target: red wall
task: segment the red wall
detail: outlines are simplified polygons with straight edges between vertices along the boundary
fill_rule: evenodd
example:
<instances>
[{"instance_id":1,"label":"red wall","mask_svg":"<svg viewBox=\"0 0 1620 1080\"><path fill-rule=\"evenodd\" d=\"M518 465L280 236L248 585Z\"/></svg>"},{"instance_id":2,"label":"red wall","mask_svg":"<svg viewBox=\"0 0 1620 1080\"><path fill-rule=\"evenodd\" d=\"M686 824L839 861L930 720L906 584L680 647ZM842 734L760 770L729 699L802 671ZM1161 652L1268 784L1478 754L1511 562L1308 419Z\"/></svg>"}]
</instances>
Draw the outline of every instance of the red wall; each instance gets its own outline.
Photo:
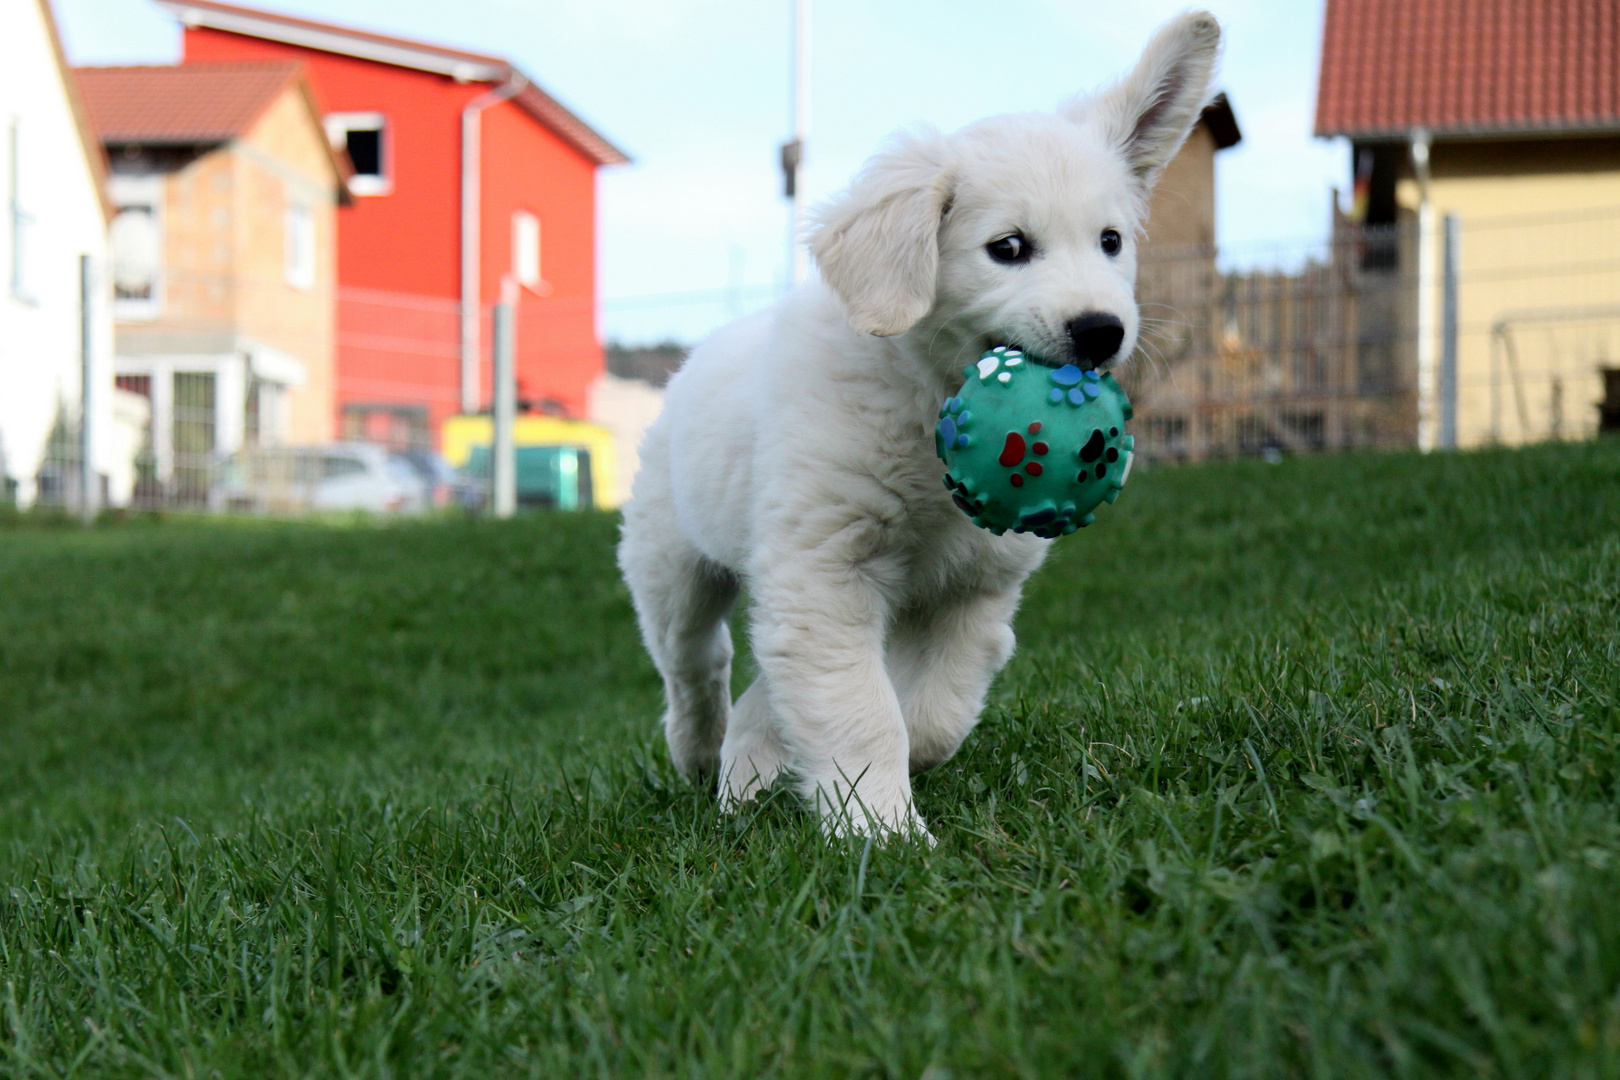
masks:
<instances>
[{"instance_id":1,"label":"red wall","mask_svg":"<svg viewBox=\"0 0 1620 1080\"><path fill-rule=\"evenodd\" d=\"M388 163L393 185L390 195L358 196L339 212L339 283L344 289L339 317L339 404L419 403L429 405L435 437L442 417L457 411L459 370L455 354L455 321L445 302L460 298L460 113L466 103L489 88L485 83L459 84L449 77L195 26L185 30L184 60L209 61L292 58L303 62L322 112L381 112L387 116ZM481 293L486 306L499 299L501 279L511 269L511 213L527 209L542 220L542 274L551 290L544 297L523 289L518 312L517 363L520 398L554 400L572 415L584 415L586 389L604 370L595 324L595 165L510 101L484 111L482 148ZM489 403L489 318L481 319L484 357L481 401ZM396 298L356 296L354 289L404 294Z\"/></svg>"},{"instance_id":2,"label":"red wall","mask_svg":"<svg viewBox=\"0 0 1620 1080\"><path fill-rule=\"evenodd\" d=\"M481 279L488 297L495 299L501 277L512 270L512 214L523 209L536 215L541 221L543 294L521 288L517 322L518 379L521 397L553 396L577 415L583 415L585 389L604 369L595 323L595 170L593 165L529 117L521 108L507 101L486 111L483 118L483 224Z\"/></svg>"}]
</instances>

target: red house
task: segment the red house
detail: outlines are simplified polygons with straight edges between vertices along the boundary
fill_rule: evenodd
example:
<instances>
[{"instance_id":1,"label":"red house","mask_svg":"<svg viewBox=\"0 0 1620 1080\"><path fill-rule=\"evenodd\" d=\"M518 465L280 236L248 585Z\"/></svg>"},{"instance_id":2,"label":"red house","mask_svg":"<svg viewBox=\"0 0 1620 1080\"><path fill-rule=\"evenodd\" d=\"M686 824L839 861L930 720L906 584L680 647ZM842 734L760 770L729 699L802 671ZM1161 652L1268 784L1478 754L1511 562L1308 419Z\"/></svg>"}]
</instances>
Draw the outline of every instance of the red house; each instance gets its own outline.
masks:
<instances>
[{"instance_id":1,"label":"red house","mask_svg":"<svg viewBox=\"0 0 1620 1080\"><path fill-rule=\"evenodd\" d=\"M288 59L301 61L334 145L346 149L354 167L351 204L338 210L337 402L344 436L418 445L435 443L444 417L483 410L490 400L490 312L505 290L516 298L518 397L532 408L583 416L587 389L604 370L596 328L595 173L600 166L627 163L628 158L506 60L205 0L158 0L184 27L183 62Z\"/></svg>"}]
</instances>

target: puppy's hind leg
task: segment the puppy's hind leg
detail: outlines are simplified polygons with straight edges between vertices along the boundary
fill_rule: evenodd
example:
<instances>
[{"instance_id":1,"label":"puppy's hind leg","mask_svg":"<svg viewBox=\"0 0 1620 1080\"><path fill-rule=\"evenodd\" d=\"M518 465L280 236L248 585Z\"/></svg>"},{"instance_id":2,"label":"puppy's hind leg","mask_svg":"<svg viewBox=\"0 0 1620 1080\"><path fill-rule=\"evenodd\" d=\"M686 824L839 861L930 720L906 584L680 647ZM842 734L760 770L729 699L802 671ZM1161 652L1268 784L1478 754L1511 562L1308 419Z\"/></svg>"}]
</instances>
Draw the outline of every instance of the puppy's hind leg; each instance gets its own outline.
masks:
<instances>
[{"instance_id":1,"label":"puppy's hind leg","mask_svg":"<svg viewBox=\"0 0 1620 1080\"><path fill-rule=\"evenodd\" d=\"M677 533L671 516L654 514L656 500L641 499L641 492L628 508L618 558L632 595L644 642L664 682L666 698L665 735L675 766L688 779L708 779L716 776L730 709L730 670L733 648L726 619L736 598L739 583L730 572L708 560Z\"/></svg>"}]
</instances>

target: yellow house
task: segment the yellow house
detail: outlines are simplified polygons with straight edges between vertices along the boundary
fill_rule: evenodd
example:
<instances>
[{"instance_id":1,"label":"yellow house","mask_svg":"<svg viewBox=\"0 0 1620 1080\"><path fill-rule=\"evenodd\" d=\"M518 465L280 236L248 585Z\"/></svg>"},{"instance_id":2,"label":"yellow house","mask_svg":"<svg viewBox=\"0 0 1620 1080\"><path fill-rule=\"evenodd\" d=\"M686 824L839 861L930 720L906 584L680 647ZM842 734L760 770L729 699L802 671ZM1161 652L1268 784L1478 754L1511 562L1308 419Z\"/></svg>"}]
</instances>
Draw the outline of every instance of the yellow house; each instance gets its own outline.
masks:
<instances>
[{"instance_id":1,"label":"yellow house","mask_svg":"<svg viewBox=\"0 0 1620 1080\"><path fill-rule=\"evenodd\" d=\"M1620 369L1620 84L1620 10L1607 0L1511 5L1506 17L1482 18L1471 0L1327 0L1316 128L1320 136L1347 136L1353 145L1358 225L1390 230L1385 270L1410 279L1411 302L1400 317L1414 344L1418 443L1426 448L1587 437L1620 415L1620 402L1606 401L1605 372Z\"/></svg>"},{"instance_id":2,"label":"yellow house","mask_svg":"<svg viewBox=\"0 0 1620 1080\"><path fill-rule=\"evenodd\" d=\"M110 195L117 212L109 229L114 294L115 364L119 386L149 398L152 424L140 497L164 501L206 500L215 464L242 447L324 442L335 436L336 205L345 198L349 164L331 148L299 64L279 61L77 69L90 122L109 154Z\"/></svg>"}]
</instances>

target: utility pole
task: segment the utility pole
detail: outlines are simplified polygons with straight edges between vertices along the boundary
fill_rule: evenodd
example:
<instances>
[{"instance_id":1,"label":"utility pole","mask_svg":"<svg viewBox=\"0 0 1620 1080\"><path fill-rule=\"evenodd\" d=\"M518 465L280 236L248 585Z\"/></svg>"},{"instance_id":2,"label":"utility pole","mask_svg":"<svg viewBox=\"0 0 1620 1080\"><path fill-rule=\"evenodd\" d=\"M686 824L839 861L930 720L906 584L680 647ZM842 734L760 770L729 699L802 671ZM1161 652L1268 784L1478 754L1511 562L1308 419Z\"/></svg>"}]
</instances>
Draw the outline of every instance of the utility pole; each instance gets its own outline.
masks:
<instances>
[{"instance_id":1,"label":"utility pole","mask_svg":"<svg viewBox=\"0 0 1620 1080\"><path fill-rule=\"evenodd\" d=\"M1426 452L1436 448L1438 431L1436 343L1434 321L1434 209L1431 198L1430 154L1432 139L1428 130L1419 128L1410 133L1411 159L1418 184L1416 301L1417 340L1416 345L1417 386L1417 439L1419 449Z\"/></svg>"},{"instance_id":2,"label":"utility pole","mask_svg":"<svg viewBox=\"0 0 1620 1080\"><path fill-rule=\"evenodd\" d=\"M800 240L800 233L804 222L805 196L800 174L805 160L805 149L810 123L811 0L793 0L793 138L780 148L781 164L784 176L784 194L791 203L788 238L792 283L796 285L804 281L808 274L809 265L808 252Z\"/></svg>"},{"instance_id":3,"label":"utility pole","mask_svg":"<svg viewBox=\"0 0 1620 1080\"><path fill-rule=\"evenodd\" d=\"M480 273L482 214L481 151L481 116L486 109L516 96L528 85L526 77L512 68L501 84L476 97L465 106L461 115L460 242L460 307L459 384L460 407L463 414L471 415L478 411L480 404L479 381L481 288Z\"/></svg>"},{"instance_id":4,"label":"utility pole","mask_svg":"<svg viewBox=\"0 0 1620 1080\"><path fill-rule=\"evenodd\" d=\"M82 253L79 258L80 307L80 349L81 393L79 435L80 480L79 505L81 517L87 523L93 522L98 509L99 485L94 463L94 413L98 404L95 399L94 326L95 295L91 257Z\"/></svg>"},{"instance_id":5,"label":"utility pole","mask_svg":"<svg viewBox=\"0 0 1620 1080\"><path fill-rule=\"evenodd\" d=\"M1457 449L1458 377L1458 332L1460 252L1460 221L1455 213L1446 213L1442 220L1442 299L1441 350L1439 374L1439 446L1443 449Z\"/></svg>"}]
</instances>

